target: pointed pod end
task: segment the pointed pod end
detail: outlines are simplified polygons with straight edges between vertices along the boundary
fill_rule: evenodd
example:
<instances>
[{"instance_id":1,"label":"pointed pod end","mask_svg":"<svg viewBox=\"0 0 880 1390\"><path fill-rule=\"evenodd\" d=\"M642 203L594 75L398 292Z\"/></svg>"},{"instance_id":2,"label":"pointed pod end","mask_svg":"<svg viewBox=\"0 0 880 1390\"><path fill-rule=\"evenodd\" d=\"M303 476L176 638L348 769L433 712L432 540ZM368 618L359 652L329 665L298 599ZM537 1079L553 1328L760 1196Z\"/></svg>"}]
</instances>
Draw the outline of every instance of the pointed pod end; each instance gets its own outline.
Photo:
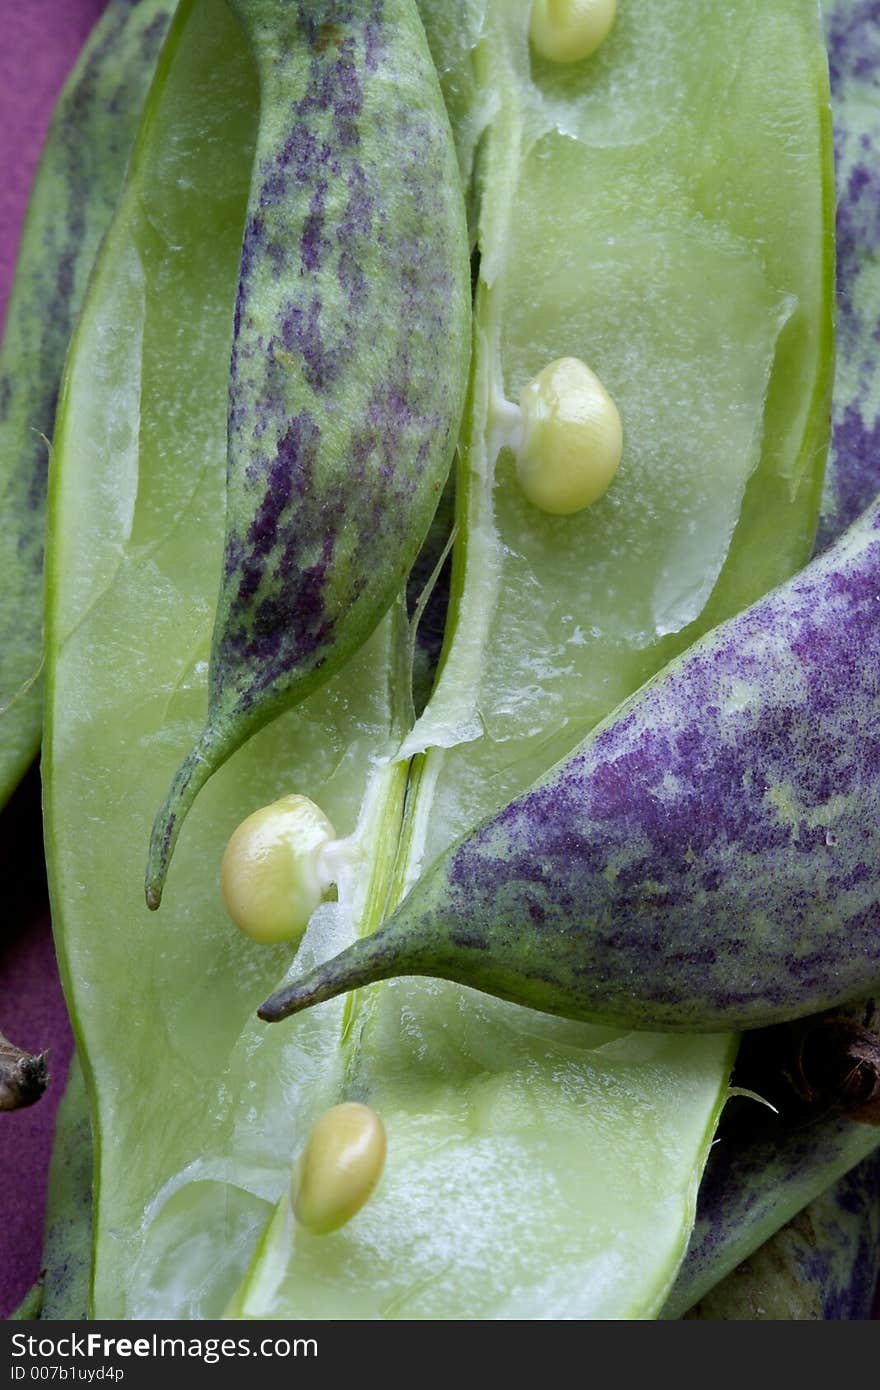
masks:
<instances>
[{"instance_id":1,"label":"pointed pod end","mask_svg":"<svg viewBox=\"0 0 880 1390\"><path fill-rule=\"evenodd\" d=\"M339 955L274 993L257 1010L259 1018L266 1022L274 1023L323 1002L371 983L402 974L431 973L415 966L403 949L392 920L375 934L357 941Z\"/></svg>"},{"instance_id":2,"label":"pointed pod end","mask_svg":"<svg viewBox=\"0 0 880 1390\"><path fill-rule=\"evenodd\" d=\"M263 1021L271 1023L277 1022L356 987L354 983L349 984L346 977L335 981L328 978L328 968L324 967L312 972L301 980L296 981L273 994L257 1009L258 1017ZM332 961L327 964L332 967L337 961Z\"/></svg>"},{"instance_id":3,"label":"pointed pod end","mask_svg":"<svg viewBox=\"0 0 880 1390\"><path fill-rule=\"evenodd\" d=\"M209 728L201 736L194 748L177 769L165 800L157 815L152 828L145 879L145 897L147 908L154 912L160 905L168 869L182 822L202 787L225 758L216 744L214 732Z\"/></svg>"},{"instance_id":4,"label":"pointed pod end","mask_svg":"<svg viewBox=\"0 0 880 1390\"><path fill-rule=\"evenodd\" d=\"M147 908L151 911L157 910L161 903L168 867L176 836L177 816L169 807L170 797L164 804L157 817L152 831L145 877L145 899Z\"/></svg>"},{"instance_id":5,"label":"pointed pod end","mask_svg":"<svg viewBox=\"0 0 880 1390\"><path fill-rule=\"evenodd\" d=\"M296 1006L286 1012L280 1000L280 992L272 996L261 1005L257 1011L257 1016L264 1022L277 1022L292 1012L297 1012L300 1006ZM300 1007L307 1007L305 1004Z\"/></svg>"}]
</instances>

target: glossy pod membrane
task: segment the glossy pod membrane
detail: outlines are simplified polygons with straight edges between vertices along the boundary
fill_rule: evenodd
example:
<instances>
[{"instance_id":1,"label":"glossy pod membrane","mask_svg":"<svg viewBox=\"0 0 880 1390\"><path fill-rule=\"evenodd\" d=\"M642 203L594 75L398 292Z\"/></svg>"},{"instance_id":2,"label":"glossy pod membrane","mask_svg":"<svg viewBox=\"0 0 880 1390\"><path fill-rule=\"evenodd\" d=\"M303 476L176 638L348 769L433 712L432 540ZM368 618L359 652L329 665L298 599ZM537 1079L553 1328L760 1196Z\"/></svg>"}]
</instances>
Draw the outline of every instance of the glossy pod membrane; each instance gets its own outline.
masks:
<instances>
[{"instance_id":1,"label":"glossy pod membrane","mask_svg":"<svg viewBox=\"0 0 880 1390\"><path fill-rule=\"evenodd\" d=\"M689 649L548 776L443 855L377 933L273 996L259 1012L270 1021L374 980L407 973L444 976L549 1013L640 1028L703 1031L757 1027L816 1011L880 988L880 727L877 674L880 666L880 501L827 552L791 581Z\"/></svg>"},{"instance_id":2,"label":"glossy pod membrane","mask_svg":"<svg viewBox=\"0 0 880 1390\"><path fill-rule=\"evenodd\" d=\"M156 908L180 823L204 781L254 732L327 679L363 644L403 586L437 506L451 461L463 406L469 350L470 277L464 207L451 130L413 0L280 4L275 0L234 0L232 6L251 43L260 79L260 119L235 309L229 406L226 552L213 634L207 727L176 775L153 829L146 885L148 905Z\"/></svg>"}]
</instances>

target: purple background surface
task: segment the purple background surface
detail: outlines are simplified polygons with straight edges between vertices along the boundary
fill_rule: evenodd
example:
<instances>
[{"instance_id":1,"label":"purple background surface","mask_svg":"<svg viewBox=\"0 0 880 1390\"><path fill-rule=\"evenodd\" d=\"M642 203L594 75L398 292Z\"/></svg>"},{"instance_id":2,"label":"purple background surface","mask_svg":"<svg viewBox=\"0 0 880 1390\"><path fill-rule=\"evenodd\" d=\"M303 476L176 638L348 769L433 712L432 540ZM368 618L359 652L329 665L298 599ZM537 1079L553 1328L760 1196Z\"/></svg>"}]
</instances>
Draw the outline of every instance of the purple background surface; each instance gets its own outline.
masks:
<instances>
[{"instance_id":1,"label":"purple background surface","mask_svg":"<svg viewBox=\"0 0 880 1390\"><path fill-rule=\"evenodd\" d=\"M0 1115L0 1169L7 1177L0 1187L0 1316L7 1317L39 1274L46 1177L55 1113L70 1058L71 1036L55 965L42 867L38 779L34 771L0 818L3 884L8 901L0 929L0 1029L20 1046L36 1051L49 1048L51 1081L49 1091L39 1104L25 1111ZM0 280L0 322L4 316L28 193L56 95L105 2L99 0L0 0Z\"/></svg>"}]
</instances>

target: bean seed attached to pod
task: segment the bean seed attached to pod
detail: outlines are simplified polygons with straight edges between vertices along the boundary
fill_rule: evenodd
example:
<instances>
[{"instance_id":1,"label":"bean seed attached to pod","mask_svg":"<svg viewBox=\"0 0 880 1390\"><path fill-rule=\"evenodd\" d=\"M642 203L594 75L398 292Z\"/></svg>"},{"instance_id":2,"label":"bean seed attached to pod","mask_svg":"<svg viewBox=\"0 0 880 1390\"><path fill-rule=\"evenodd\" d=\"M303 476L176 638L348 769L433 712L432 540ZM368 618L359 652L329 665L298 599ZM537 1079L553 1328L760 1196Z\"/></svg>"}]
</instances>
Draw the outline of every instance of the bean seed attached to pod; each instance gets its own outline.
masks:
<instances>
[{"instance_id":1,"label":"bean seed attached to pod","mask_svg":"<svg viewBox=\"0 0 880 1390\"><path fill-rule=\"evenodd\" d=\"M526 385L521 394L518 414L510 411L511 424L517 421L510 440L515 456L518 481L528 501L550 515L572 515L595 503L610 486L620 463L623 445L622 425L617 407L594 372L578 358L566 357L551 362Z\"/></svg>"},{"instance_id":2,"label":"bean seed attached to pod","mask_svg":"<svg viewBox=\"0 0 880 1390\"><path fill-rule=\"evenodd\" d=\"M345 1102L331 1108L322 1115L312 1130L296 1168L292 1190L292 1202L295 1216L300 1225L314 1234L328 1234L346 1224L369 1200L382 1174L386 1156L386 1136L382 1120L369 1106L355 1102Z\"/></svg>"},{"instance_id":3,"label":"bean seed attached to pod","mask_svg":"<svg viewBox=\"0 0 880 1390\"><path fill-rule=\"evenodd\" d=\"M333 825L316 804L304 795L292 794L258 810L239 825L228 842L220 868L221 890L228 912L238 928L258 942L267 943L300 939L311 916L335 880L331 847L338 843Z\"/></svg>"},{"instance_id":4,"label":"bean seed attached to pod","mask_svg":"<svg viewBox=\"0 0 880 1390\"><path fill-rule=\"evenodd\" d=\"M544 57L555 63L571 63L580 61L592 55L606 39L614 23L617 9L617 0L535 0L531 12L529 36L534 49Z\"/></svg>"}]
</instances>

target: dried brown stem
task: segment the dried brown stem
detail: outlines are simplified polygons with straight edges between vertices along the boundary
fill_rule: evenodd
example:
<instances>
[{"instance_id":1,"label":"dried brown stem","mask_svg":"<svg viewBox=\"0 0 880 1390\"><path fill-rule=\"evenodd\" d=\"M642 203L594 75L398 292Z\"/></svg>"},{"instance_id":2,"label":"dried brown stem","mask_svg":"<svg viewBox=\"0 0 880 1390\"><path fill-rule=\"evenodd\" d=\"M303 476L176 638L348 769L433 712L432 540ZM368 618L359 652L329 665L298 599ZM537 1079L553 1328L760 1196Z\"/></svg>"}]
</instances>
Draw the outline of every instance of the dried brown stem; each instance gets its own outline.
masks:
<instances>
[{"instance_id":1,"label":"dried brown stem","mask_svg":"<svg viewBox=\"0 0 880 1390\"><path fill-rule=\"evenodd\" d=\"M0 1032L0 1111L9 1111L30 1106L40 1099L48 1084L47 1052L35 1056L23 1051L8 1040Z\"/></svg>"}]
</instances>

